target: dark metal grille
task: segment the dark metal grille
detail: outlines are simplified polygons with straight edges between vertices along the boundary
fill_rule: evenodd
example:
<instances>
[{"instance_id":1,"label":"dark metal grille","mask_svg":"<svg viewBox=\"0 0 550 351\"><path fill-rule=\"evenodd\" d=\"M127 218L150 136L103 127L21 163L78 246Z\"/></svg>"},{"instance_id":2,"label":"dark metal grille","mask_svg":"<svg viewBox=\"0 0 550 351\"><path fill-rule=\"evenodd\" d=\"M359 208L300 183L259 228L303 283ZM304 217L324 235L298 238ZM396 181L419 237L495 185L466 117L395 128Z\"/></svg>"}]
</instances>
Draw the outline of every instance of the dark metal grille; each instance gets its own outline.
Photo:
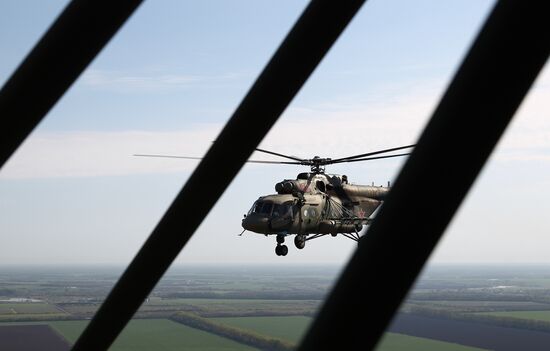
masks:
<instances>
[{"instance_id":1,"label":"dark metal grille","mask_svg":"<svg viewBox=\"0 0 550 351\"><path fill-rule=\"evenodd\" d=\"M300 346L301 350L338 349L372 349L400 304L548 57L550 49L550 23L547 16L550 5L545 2L529 2L517 0L501 0L495 7L440 103L371 228ZM310 3L252 87L206 155L142 248L127 269L76 344L73 350L102 350L108 348L170 265L248 158L285 109L361 6L364 1L337 2L316 0ZM140 4L139 0L103 1L73 0L63 12L0 91L0 114L5 120L0 159L3 164ZM439 191L433 198L418 195L417 181L430 179ZM210 188L200 188L198 184L208 179L215 168L216 180ZM224 160L223 170L215 166Z\"/></svg>"}]
</instances>

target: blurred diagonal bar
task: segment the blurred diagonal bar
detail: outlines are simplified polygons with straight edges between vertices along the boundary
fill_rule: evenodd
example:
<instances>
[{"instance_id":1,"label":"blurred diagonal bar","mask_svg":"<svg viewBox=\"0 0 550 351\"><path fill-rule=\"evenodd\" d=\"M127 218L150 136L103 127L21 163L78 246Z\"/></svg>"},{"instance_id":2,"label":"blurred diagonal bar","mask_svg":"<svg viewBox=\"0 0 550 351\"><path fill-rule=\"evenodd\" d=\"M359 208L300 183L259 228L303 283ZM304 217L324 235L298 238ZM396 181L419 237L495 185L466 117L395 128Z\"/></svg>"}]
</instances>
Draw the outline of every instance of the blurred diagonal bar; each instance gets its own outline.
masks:
<instances>
[{"instance_id":1,"label":"blurred diagonal bar","mask_svg":"<svg viewBox=\"0 0 550 351\"><path fill-rule=\"evenodd\" d=\"M550 3L542 1L503 0L498 2L474 43L420 138L412 154L405 164L379 213L302 342L299 350L369 350L374 348L456 211L548 57L550 49ZM425 190L426 183L435 190L428 195Z\"/></svg>"},{"instance_id":2,"label":"blurred diagonal bar","mask_svg":"<svg viewBox=\"0 0 550 351\"><path fill-rule=\"evenodd\" d=\"M314 0L307 7L243 100L216 140L152 233L115 286L88 326L74 346L72 350L104 350L108 348L154 287L246 161L282 113L361 6L364 1L338 1Z\"/></svg>"},{"instance_id":3,"label":"blurred diagonal bar","mask_svg":"<svg viewBox=\"0 0 550 351\"><path fill-rule=\"evenodd\" d=\"M122 0L118 1L98 0L73 0L63 11L5 84L0 91L0 115L5 123L1 134L0 167L8 160L11 155L55 104L136 9L143 0Z\"/></svg>"}]
</instances>

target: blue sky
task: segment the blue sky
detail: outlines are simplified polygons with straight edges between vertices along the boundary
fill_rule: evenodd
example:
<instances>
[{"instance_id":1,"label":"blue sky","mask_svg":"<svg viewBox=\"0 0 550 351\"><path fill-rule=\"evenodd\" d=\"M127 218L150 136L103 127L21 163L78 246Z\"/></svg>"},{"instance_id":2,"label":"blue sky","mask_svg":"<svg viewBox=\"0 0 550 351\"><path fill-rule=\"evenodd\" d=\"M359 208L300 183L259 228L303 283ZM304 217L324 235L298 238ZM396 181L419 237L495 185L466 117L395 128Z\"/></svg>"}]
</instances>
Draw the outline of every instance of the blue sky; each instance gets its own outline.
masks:
<instances>
[{"instance_id":1,"label":"blue sky","mask_svg":"<svg viewBox=\"0 0 550 351\"><path fill-rule=\"evenodd\" d=\"M0 172L0 264L31 263L128 263L196 165L193 161L137 159L132 153L157 153L202 156L303 9L306 1L146 1L67 93ZM493 3L492 1L440 1L369 0L262 143L262 147L305 157L316 155L338 157L414 142ZM443 262L549 261L538 240L547 243L544 219L548 206L545 187L549 168L550 126L546 121L549 74L544 74L484 173L433 259ZM310 242L303 252L293 249L283 260L273 254L274 239L252 234L239 237L241 217L259 195L272 193L274 184L284 178L294 178L301 168L249 165L244 168L184 250L177 262L304 263L344 263L355 245L343 239L325 238ZM0 82L4 82L66 3L62 1L13 0L0 2ZM391 160L329 168L330 172L348 174L352 182L381 184L394 178L402 161ZM419 214L419 220L429 220L429 214ZM428 179L419 181L419 186L430 185Z\"/></svg>"}]
</instances>

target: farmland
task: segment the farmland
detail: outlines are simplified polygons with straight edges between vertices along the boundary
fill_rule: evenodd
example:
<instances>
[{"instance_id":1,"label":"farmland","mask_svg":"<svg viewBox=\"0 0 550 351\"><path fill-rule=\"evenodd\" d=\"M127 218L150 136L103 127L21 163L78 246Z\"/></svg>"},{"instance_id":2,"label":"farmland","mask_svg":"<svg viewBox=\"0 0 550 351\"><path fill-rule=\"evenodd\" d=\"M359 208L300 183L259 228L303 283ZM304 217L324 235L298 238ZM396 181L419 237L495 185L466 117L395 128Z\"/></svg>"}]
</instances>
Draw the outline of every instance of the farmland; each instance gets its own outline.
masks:
<instances>
[{"instance_id":1,"label":"farmland","mask_svg":"<svg viewBox=\"0 0 550 351\"><path fill-rule=\"evenodd\" d=\"M295 316L291 317L242 317L216 318L217 321L234 326L253 330L261 334L269 335L291 341L297 343L302 337L311 321L311 318L302 316Z\"/></svg>"},{"instance_id":2,"label":"farmland","mask_svg":"<svg viewBox=\"0 0 550 351\"><path fill-rule=\"evenodd\" d=\"M256 331L262 334L269 335L292 341L296 343L301 339L312 319L307 317L301 317L294 316L290 317L244 317L216 318L217 321L231 325ZM376 351L396 351L400 350L423 351L437 350L446 351L473 351L482 349L468 347L456 344L449 343L399 334L393 333L386 333Z\"/></svg>"},{"instance_id":3,"label":"farmland","mask_svg":"<svg viewBox=\"0 0 550 351\"><path fill-rule=\"evenodd\" d=\"M166 319L145 319L143 320L132 320L112 346L110 350L114 351L147 350L160 350L164 351L179 350L183 348L190 350L225 350L229 351L238 350L251 350L253 349L228 339L185 326ZM68 340L72 343L75 342L87 323L86 321L59 321L48 323L58 331Z\"/></svg>"},{"instance_id":4,"label":"farmland","mask_svg":"<svg viewBox=\"0 0 550 351\"><path fill-rule=\"evenodd\" d=\"M299 342L337 277L338 269L334 267L317 266L303 267L198 267L173 267L160 282L136 313L135 318L117 341L116 349L159 349L170 350L183 346L192 349L200 344L213 349L250 349L272 344L284 349ZM533 351L550 343L550 267L475 267L471 266L461 267L448 266L427 268L402 307L400 315L390 327L378 350L414 349L433 350L456 350L495 349L484 343L483 337L476 339L468 330L486 330L488 336L492 331L505 330L508 337L514 335L515 340L533 340L529 346ZM0 268L0 326L13 325L47 325L70 341L74 342L90 318L94 315L121 272L121 267L23 267ZM445 328L456 332L450 335ZM165 336L161 341L156 335Z\"/></svg>"},{"instance_id":5,"label":"farmland","mask_svg":"<svg viewBox=\"0 0 550 351\"><path fill-rule=\"evenodd\" d=\"M142 320L132 320L109 350L116 351L124 351L128 350L143 351L154 349L164 351L179 350L183 348L191 350L253 350L253 348L213 334L202 331L165 319L144 319ZM235 318L215 318L230 325L247 326L257 331L264 330L265 334L297 341L309 323L310 318L290 317L277 317L272 320L267 317L249 317ZM472 351L480 349L427 339L392 333L387 333L377 349L379 351L410 350L439 351ZM0 324L0 333L3 327L13 327L19 329L33 327L29 332L40 340L44 340L45 327L49 326L56 331L70 343L74 343L89 321L45 321L47 322L21 323L6 323ZM63 341L46 339L51 344L57 343L64 347ZM277 331L273 333L266 327L272 327Z\"/></svg>"},{"instance_id":6,"label":"farmland","mask_svg":"<svg viewBox=\"0 0 550 351\"><path fill-rule=\"evenodd\" d=\"M65 340L47 325L0 325L0 349L5 350L30 351L37 350L68 351L70 347L69 343Z\"/></svg>"}]
</instances>

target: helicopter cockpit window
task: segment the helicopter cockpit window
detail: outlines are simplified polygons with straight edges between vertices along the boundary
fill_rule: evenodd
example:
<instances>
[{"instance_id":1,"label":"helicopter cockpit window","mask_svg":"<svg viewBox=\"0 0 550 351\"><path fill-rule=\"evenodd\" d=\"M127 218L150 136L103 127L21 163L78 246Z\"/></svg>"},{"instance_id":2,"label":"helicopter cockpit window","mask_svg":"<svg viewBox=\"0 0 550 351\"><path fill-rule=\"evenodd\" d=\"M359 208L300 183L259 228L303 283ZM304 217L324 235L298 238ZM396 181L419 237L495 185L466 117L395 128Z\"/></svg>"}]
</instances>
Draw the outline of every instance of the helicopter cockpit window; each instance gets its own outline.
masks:
<instances>
[{"instance_id":1,"label":"helicopter cockpit window","mask_svg":"<svg viewBox=\"0 0 550 351\"><path fill-rule=\"evenodd\" d=\"M249 216L252 213L259 213L259 212L261 208L263 203L259 201L256 201L251 208L248 213Z\"/></svg>"},{"instance_id":2,"label":"helicopter cockpit window","mask_svg":"<svg viewBox=\"0 0 550 351\"><path fill-rule=\"evenodd\" d=\"M268 202L264 202L262 207L260 211L260 214L265 214L270 215L272 210L273 204L274 203Z\"/></svg>"},{"instance_id":3,"label":"helicopter cockpit window","mask_svg":"<svg viewBox=\"0 0 550 351\"><path fill-rule=\"evenodd\" d=\"M300 180L308 180L309 178L309 173L305 172L303 173L298 174L297 179Z\"/></svg>"}]
</instances>

